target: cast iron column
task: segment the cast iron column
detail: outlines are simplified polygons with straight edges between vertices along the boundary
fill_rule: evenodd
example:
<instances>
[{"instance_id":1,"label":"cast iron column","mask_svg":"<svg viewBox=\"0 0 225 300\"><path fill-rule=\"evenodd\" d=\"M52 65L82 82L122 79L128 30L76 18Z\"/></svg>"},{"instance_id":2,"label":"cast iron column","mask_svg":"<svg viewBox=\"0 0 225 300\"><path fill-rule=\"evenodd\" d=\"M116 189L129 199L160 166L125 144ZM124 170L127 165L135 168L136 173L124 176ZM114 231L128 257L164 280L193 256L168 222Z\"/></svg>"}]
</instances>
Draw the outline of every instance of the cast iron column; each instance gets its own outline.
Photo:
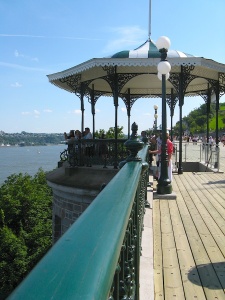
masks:
<instances>
[{"instance_id":1,"label":"cast iron column","mask_svg":"<svg viewBox=\"0 0 225 300\"><path fill-rule=\"evenodd\" d=\"M157 189L157 193L160 194L171 194L172 192L172 188L171 183L168 177L168 164L167 143L167 125L166 104L166 75L162 74L162 135L161 156L161 166L160 177L158 181Z\"/></svg>"},{"instance_id":2,"label":"cast iron column","mask_svg":"<svg viewBox=\"0 0 225 300\"><path fill-rule=\"evenodd\" d=\"M183 133L182 118L182 107L184 103L183 86L183 68L181 65L181 71L179 79L179 117L180 121L179 126L179 159L178 174L183 174L182 159L182 137Z\"/></svg>"},{"instance_id":3,"label":"cast iron column","mask_svg":"<svg viewBox=\"0 0 225 300\"><path fill-rule=\"evenodd\" d=\"M158 47L160 54L161 52L161 61L158 65L158 77L162 79L162 134L161 157L161 164L160 177L158 181L157 189L157 193L160 194L171 194L172 192L172 187L171 182L168 177L168 164L167 141L167 124L166 101L166 76L170 77L169 76L169 74L171 67L169 63L166 59L167 57L167 52L170 45L170 40L166 37L160 37L156 43L157 49Z\"/></svg>"}]
</instances>

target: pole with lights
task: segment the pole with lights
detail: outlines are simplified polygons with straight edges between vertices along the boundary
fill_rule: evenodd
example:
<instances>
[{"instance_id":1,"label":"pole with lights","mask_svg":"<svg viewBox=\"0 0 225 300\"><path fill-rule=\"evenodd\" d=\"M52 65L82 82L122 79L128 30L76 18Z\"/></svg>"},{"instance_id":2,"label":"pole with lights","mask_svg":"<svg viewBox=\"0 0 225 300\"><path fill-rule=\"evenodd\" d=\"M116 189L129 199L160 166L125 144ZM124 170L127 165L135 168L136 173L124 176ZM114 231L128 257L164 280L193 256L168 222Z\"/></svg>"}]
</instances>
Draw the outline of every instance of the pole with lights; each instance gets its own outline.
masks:
<instances>
[{"instance_id":1,"label":"pole with lights","mask_svg":"<svg viewBox=\"0 0 225 300\"><path fill-rule=\"evenodd\" d=\"M155 114L154 115L155 121L154 126L154 130L156 133L157 129L157 123L158 113L157 115L158 106L156 105L154 105Z\"/></svg>"},{"instance_id":2,"label":"pole with lights","mask_svg":"<svg viewBox=\"0 0 225 300\"><path fill-rule=\"evenodd\" d=\"M169 77L169 73L171 69L171 65L167 60L167 53L170 46L170 41L168 37L162 36L157 40L156 45L158 49L161 54L161 60L157 66L158 72L158 77L162 82L162 134L161 157L161 164L160 177L158 181L157 190L157 194L172 194L172 187L171 182L168 177L168 164L167 141L167 124L166 101L166 81Z\"/></svg>"}]
</instances>

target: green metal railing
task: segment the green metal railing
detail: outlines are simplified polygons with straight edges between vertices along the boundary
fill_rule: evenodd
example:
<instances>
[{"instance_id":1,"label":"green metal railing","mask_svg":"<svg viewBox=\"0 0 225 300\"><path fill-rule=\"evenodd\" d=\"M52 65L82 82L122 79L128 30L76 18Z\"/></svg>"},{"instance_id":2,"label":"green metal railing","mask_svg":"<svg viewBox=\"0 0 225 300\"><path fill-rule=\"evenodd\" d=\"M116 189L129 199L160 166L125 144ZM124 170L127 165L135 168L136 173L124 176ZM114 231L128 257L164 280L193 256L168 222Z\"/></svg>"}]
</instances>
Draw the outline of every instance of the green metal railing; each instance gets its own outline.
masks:
<instances>
[{"instance_id":1,"label":"green metal railing","mask_svg":"<svg viewBox=\"0 0 225 300\"><path fill-rule=\"evenodd\" d=\"M190 143L192 142L183 142L182 144L183 160L185 162L200 162L204 164L208 167L212 169L216 172L220 172L220 149L219 145L211 145L208 143L196 142ZM175 163L176 167L178 166L177 157L178 159L179 150L178 143L175 143Z\"/></svg>"},{"instance_id":2,"label":"green metal railing","mask_svg":"<svg viewBox=\"0 0 225 300\"><path fill-rule=\"evenodd\" d=\"M148 146L144 145L143 149L138 153L140 160L129 157L115 177L110 182L99 194L93 202L79 218L57 242L9 297L10 300L17 299L67 299L98 300L139 299L139 272L141 249L141 239L143 227L143 221L147 191L148 173L148 164L146 163L148 155Z\"/></svg>"},{"instance_id":3,"label":"green metal railing","mask_svg":"<svg viewBox=\"0 0 225 300\"><path fill-rule=\"evenodd\" d=\"M119 162L125 159L128 155L128 151L124 145L126 139L120 139L116 141L115 139L94 139L88 140L83 139L79 140L76 140L72 145L68 145L67 149L60 153L60 161L68 161L71 167L77 167L97 165L101 165L104 167L110 166L117 167Z\"/></svg>"}]
</instances>

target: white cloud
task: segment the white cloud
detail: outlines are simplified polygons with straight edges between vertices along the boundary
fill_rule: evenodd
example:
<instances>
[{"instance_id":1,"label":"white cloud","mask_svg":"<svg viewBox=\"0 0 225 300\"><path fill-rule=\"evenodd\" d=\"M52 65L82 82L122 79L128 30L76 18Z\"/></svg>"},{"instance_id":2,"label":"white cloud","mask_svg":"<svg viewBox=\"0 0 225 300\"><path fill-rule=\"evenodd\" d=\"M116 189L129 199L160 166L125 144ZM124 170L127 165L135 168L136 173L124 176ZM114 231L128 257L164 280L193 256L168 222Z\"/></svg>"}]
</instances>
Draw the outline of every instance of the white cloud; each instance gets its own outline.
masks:
<instances>
[{"instance_id":1,"label":"white cloud","mask_svg":"<svg viewBox=\"0 0 225 300\"><path fill-rule=\"evenodd\" d=\"M35 118L39 118L40 116L40 111L36 110L31 111L33 112L28 112L28 111L20 113L23 115L31 115L35 117Z\"/></svg>"},{"instance_id":2,"label":"white cloud","mask_svg":"<svg viewBox=\"0 0 225 300\"><path fill-rule=\"evenodd\" d=\"M47 113L51 113L54 112L50 109L44 109L43 112Z\"/></svg>"},{"instance_id":3,"label":"white cloud","mask_svg":"<svg viewBox=\"0 0 225 300\"><path fill-rule=\"evenodd\" d=\"M139 26L133 26L131 27L118 27L110 29L110 35L112 36L113 32L114 33L116 37L108 42L103 51L109 53L107 52L113 53L114 51L131 50L138 47L143 43L144 43L147 38L147 34L146 30L141 29Z\"/></svg>"},{"instance_id":4,"label":"white cloud","mask_svg":"<svg viewBox=\"0 0 225 300\"><path fill-rule=\"evenodd\" d=\"M12 82L11 87L18 88L22 87L22 85L20 83L16 82L14 83L13 84Z\"/></svg>"},{"instance_id":5,"label":"white cloud","mask_svg":"<svg viewBox=\"0 0 225 300\"><path fill-rule=\"evenodd\" d=\"M101 111L99 109L95 109L95 112L99 113Z\"/></svg>"},{"instance_id":6,"label":"white cloud","mask_svg":"<svg viewBox=\"0 0 225 300\"><path fill-rule=\"evenodd\" d=\"M36 115L40 115L40 112L38 110L34 110L34 114Z\"/></svg>"},{"instance_id":7,"label":"white cloud","mask_svg":"<svg viewBox=\"0 0 225 300\"><path fill-rule=\"evenodd\" d=\"M38 62L38 58L36 57L31 57L20 53L18 52L20 51L16 50L14 52L15 57L21 57L26 59L29 60Z\"/></svg>"},{"instance_id":8,"label":"white cloud","mask_svg":"<svg viewBox=\"0 0 225 300\"><path fill-rule=\"evenodd\" d=\"M25 115L30 115L32 113L28 112L23 112L20 114Z\"/></svg>"},{"instance_id":9,"label":"white cloud","mask_svg":"<svg viewBox=\"0 0 225 300\"><path fill-rule=\"evenodd\" d=\"M18 51L16 49L14 52L15 57L19 57L20 56Z\"/></svg>"},{"instance_id":10,"label":"white cloud","mask_svg":"<svg viewBox=\"0 0 225 300\"><path fill-rule=\"evenodd\" d=\"M145 116L151 116L151 113L144 113Z\"/></svg>"},{"instance_id":11,"label":"white cloud","mask_svg":"<svg viewBox=\"0 0 225 300\"><path fill-rule=\"evenodd\" d=\"M121 110L123 112L127 112L127 109L124 107L122 107Z\"/></svg>"},{"instance_id":12,"label":"white cloud","mask_svg":"<svg viewBox=\"0 0 225 300\"><path fill-rule=\"evenodd\" d=\"M81 114L81 110L77 109L77 110L70 111L67 113L72 114Z\"/></svg>"}]
</instances>

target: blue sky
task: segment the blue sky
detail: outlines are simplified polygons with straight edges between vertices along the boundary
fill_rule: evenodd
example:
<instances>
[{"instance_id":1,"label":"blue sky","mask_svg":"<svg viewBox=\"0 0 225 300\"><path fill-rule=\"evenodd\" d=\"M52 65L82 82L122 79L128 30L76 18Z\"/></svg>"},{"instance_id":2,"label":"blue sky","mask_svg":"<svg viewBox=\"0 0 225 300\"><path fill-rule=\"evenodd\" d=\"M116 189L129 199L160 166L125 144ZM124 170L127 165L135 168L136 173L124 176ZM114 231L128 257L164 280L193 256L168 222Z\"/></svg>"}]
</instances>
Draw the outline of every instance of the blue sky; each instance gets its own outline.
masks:
<instances>
[{"instance_id":1,"label":"blue sky","mask_svg":"<svg viewBox=\"0 0 225 300\"><path fill-rule=\"evenodd\" d=\"M81 123L80 105L79 98L50 84L46 75L61 71L93 58L105 57L121 50L135 49L147 40L149 28L149 0L97 0L93 1L63 0L19 0L0 0L0 109L1 113L0 124L0 129L8 133L25 131L30 132L63 132L72 129L80 129ZM168 36L171 41L171 49L177 50L203 57L225 64L225 28L224 24L225 0L195 0L183 1L177 0L152 0L151 11L151 38L154 42L162 35ZM140 131L152 127L154 119L154 104L158 105L159 125L161 117L161 99L139 99L133 106L131 113L131 124L136 121ZM100 98L96 104L96 129L107 129L114 126L114 112L113 99ZM202 97L186 98L182 115L186 115L192 110L204 103ZM124 126L124 133L127 133L127 117L124 104L120 99L118 113L118 126ZM91 105L85 100L85 126L92 127ZM175 110L174 122L179 120L178 106ZM225 103L225 95L219 100Z\"/></svg>"}]
</instances>

